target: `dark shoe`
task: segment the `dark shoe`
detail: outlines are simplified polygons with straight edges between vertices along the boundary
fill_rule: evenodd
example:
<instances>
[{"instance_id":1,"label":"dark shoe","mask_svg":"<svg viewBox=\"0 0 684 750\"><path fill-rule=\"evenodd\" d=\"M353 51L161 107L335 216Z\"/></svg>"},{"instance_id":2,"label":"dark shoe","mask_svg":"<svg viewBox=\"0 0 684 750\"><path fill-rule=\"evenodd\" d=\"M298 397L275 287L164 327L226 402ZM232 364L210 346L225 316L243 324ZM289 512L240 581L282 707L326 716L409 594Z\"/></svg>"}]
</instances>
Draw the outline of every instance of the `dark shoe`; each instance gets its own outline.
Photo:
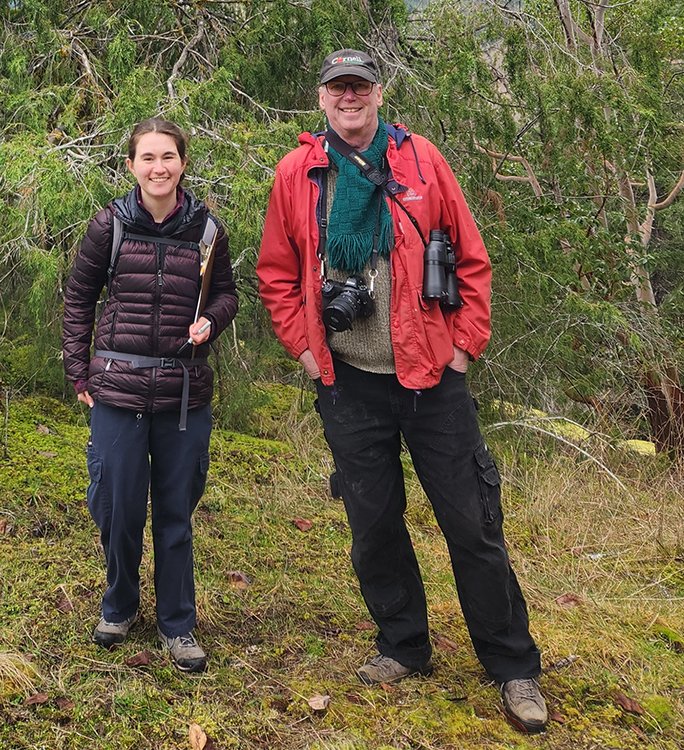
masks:
<instances>
[{"instance_id":1,"label":"dark shoe","mask_svg":"<svg viewBox=\"0 0 684 750\"><path fill-rule=\"evenodd\" d=\"M420 668L408 667L391 658L378 653L365 664L357 670L356 674L362 682L368 685L383 683L391 683L413 675L429 676L433 671L433 666L431 662Z\"/></svg>"},{"instance_id":2,"label":"dark shoe","mask_svg":"<svg viewBox=\"0 0 684 750\"><path fill-rule=\"evenodd\" d=\"M139 612L136 612L133 616L121 622L109 622L102 617L93 631L92 638L95 643L105 648L110 649L123 643L127 637L131 629L137 622L139 618Z\"/></svg>"},{"instance_id":3,"label":"dark shoe","mask_svg":"<svg viewBox=\"0 0 684 750\"><path fill-rule=\"evenodd\" d=\"M515 727L527 733L537 733L545 730L548 720L547 706L535 679L515 679L502 684L501 693L505 714Z\"/></svg>"},{"instance_id":4,"label":"dark shoe","mask_svg":"<svg viewBox=\"0 0 684 750\"><path fill-rule=\"evenodd\" d=\"M176 637L166 637L158 628L158 635L161 647L169 652L173 664L182 672L201 672L206 669L207 661L207 657L204 651L200 646L192 632L187 633Z\"/></svg>"}]
</instances>

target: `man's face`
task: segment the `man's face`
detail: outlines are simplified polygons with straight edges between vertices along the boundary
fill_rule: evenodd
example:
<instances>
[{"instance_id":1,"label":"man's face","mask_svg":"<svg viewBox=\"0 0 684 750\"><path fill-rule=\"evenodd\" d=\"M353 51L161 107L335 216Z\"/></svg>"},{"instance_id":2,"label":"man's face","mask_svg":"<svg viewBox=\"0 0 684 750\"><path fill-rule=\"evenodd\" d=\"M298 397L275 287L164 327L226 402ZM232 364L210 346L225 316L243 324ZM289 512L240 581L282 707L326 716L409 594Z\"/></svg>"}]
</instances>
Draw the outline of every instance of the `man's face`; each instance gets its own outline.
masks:
<instances>
[{"instance_id":1,"label":"man's face","mask_svg":"<svg viewBox=\"0 0 684 750\"><path fill-rule=\"evenodd\" d=\"M354 92L351 86L347 85L343 94L338 96L331 95L324 84L319 87L319 105L325 113L331 127L342 139L355 146L361 145L365 147L370 144L377 129L378 119L378 109L382 104L382 88L380 84L374 84L368 94L358 94ZM369 83L358 77L351 75L345 75L334 79L329 84L351 83L358 82Z\"/></svg>"}]
</instances>

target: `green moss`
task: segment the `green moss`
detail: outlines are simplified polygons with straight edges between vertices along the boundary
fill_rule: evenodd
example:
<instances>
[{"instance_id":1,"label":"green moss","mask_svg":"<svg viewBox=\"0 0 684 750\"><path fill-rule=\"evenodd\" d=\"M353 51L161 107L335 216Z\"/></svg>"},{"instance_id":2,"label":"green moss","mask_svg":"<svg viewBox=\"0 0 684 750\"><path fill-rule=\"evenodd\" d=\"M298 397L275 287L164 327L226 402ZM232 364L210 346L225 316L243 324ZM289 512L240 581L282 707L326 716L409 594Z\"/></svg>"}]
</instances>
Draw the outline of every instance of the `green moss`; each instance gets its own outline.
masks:
<instances>
[{"instance_id":1,"label":"green moss","mask_svg":"<svg viewBox=\"0 0 684 750\"><path fill-rule=\"evenodd\" d=\"M566 551L550 557L516 518L525 510L525 479L521 479L509 516L511 553L521 556L517 540L523 540L527 567L517 568L523 588L530 593L530 614L546 653L584 655L572 667L542 676L551 707L565 717L541 739L519 735L502 717L498 695L477 662L459 611L447 551L413 473L408 473L409 523L426 583L432 629L458 645L454 651L436 644L434 677L367 689L356 682L353 671L374 648L374 631L358 625L368 619L349 558L351 540L342 504L326 497L324 469L328 456L316 418L298 416L282 439L265 439L214 429L208 489L194 516L198 634L210 655L210 672L194 680L178 674L155 647L153 553L149 529L145 531L141 584L143 621L120 650L106 654L89 642L105 583L102 551L83 498L87 481L84 450L88 429L81 411L50 399L12 400L8 428L8 457L0 462L0 517L13 528L0 535L0 642L36 669L31 688L0 680L0 747L60 750L129 750L145 747L179 750L188 746L188 725L199 723L217 747L235 749L264 747L366 750L438 747L447 750L540 750L599 747L633 748L637 729L644 750L677 750L681 732L681 655L665 645L678 642L674 624L682 610L676 599L663 600L659 617L629 609L629 597L565 612L548 603L578 558ZM643 716L628 715L614 703L613 693L626 683L646 710ZM297 389L274 389L273 425L290 409ZM616 571L593 565L587 589L593 595ZM307 701L315 692L332 696L327 712L314 713ZM130 668L126 661L144 649L151 652L150 665ZM245 588L236 588L228 571L242 571L251 581ZM46 704L25 706L28 692L46 692ZM298 517L311 519L312 529L303 533L292 521ZM601 497L599 481L585 490L591 498ZM656 575L656 554L649 558L648 581ZM38 521L50 524L42 537L32 533ZM548 470L536 457L533 475L538 477ZM559 505L554 518L560 528L565 509ZM625 576L625 586L641 587L641 582ZM633 564L629 575L640 576L641 568ZM535 534L551 534L540 525ZM620 551L627 544L621 530Z\"/></svg>"},{"instance_id":2,"label":"green moss","mask_svg":"<svg viewBox=\"0 0 684 750\"><path fill-rule=\"evenodd\" d=\"M662 732L672 727L675 719L675 710L670 702L666 697L659 695L654 695L641 698L641 704L649 720L651 732Z\"/></svg>"},{"instance_id":3,"label":"green moss","mask_svg":"<svg viewBox=\"0 0 684 750\"><path fill-rule=\"evenodd\" d=\"M684 636L666 624L661 622L655 622L652 627L652 632L665 642L668 646L678 653L684 653Z\"/></svg>"}]
</instances>

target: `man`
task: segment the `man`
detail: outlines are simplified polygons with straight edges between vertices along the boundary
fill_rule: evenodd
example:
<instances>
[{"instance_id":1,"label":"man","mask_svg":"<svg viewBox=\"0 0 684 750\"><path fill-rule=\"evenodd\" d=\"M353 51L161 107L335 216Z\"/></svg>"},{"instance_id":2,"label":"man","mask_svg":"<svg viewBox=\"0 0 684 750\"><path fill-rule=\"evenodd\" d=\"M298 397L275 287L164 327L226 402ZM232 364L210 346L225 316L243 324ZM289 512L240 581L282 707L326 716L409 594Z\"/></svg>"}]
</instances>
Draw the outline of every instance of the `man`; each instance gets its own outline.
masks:
<instances>
[{"instance_id":1,"label":"man","mask_svg":"<svg viewBox=\"0 0 684 750\"><path fill-rule=\"evenodd\" d=\"M498 470L479 432L474 403L465 382L469 359L479 357L489 339L490 264L485 248L451 169L434 145L399 126L387 126L377 112L384 99L376 62L363 52L345 48L325 57L320 74L319 101L330 128L326 134L301 134L300 146L279 162L268 208L257 271L263 300L281 343L315 382L326 438L331 448L353 538L352 559L366 604L378 627L378 654L356 672L365 684L394 681L412 675L429 675L432 670L425 592L404 518L406 501L400 451L402 435L448 545L462 609L477 655L491 678L500 684L506 714L521 729L534 732L544 730L548 713L536 681L540 671L540 655L528 631L527 609L504 546ZM453 290L452 266L424 262L427 240L440 238L440 229L454 247L458 295ZM429 285L444 283L445 290L423 288L425 267Z\"/></svg>"}]
</instances>

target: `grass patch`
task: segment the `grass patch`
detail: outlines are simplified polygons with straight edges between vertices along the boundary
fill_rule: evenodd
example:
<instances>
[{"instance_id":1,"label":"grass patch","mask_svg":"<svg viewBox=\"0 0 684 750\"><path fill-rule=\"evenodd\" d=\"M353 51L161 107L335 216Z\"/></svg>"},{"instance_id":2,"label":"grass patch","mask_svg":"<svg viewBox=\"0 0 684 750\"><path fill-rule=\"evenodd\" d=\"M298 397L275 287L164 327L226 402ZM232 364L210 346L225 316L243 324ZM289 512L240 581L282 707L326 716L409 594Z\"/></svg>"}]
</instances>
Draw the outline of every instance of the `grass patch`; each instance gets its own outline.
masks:
<instances>
[{"instance_id":1,"label":"grass patch","mask_svg":"<svg viewBox=\"0 0 684 750\"><path fill-rule=\"evenodd\" d=\"M373 650L373 636L349 560L350 537L341 504L327 496L327 479L332 467L308 390L263 384L253 435L214 431L209 486L195 516L198 634L210 655L210 671L194 679L179 675L155 647L152 541L146 534L142 571L142 621L123 648L107 654L88 641L97 617L105 572L96 532L85 505L87 428L82 413L45 398L12 402L0 471L0 748L97 750L190 748L189 727L197 723L217 748L308 750L622 749L680 750L684 735L683 584L684 513L681 477L653 457L600 456L624 486L565 446L543 445L499 431L487 436L506 479L504 505L511 558L528 601L533 633L543 651L543 685L554 719L544 737L524 737L508 725L501 714L496 687L489 683L474 655L457 603L447 550L414 474L407 473L408 521L426 583L435 648L435 675L383 689L362 687L353 671ZM332 697L326 712L313 712L307 700L316 693ZM620 695L633 700L641 711L627 711ZM294 519L309 519L312 528L301 532ZM131 657L149 652L137 667Z\"/></svg>"}]
</instances>

